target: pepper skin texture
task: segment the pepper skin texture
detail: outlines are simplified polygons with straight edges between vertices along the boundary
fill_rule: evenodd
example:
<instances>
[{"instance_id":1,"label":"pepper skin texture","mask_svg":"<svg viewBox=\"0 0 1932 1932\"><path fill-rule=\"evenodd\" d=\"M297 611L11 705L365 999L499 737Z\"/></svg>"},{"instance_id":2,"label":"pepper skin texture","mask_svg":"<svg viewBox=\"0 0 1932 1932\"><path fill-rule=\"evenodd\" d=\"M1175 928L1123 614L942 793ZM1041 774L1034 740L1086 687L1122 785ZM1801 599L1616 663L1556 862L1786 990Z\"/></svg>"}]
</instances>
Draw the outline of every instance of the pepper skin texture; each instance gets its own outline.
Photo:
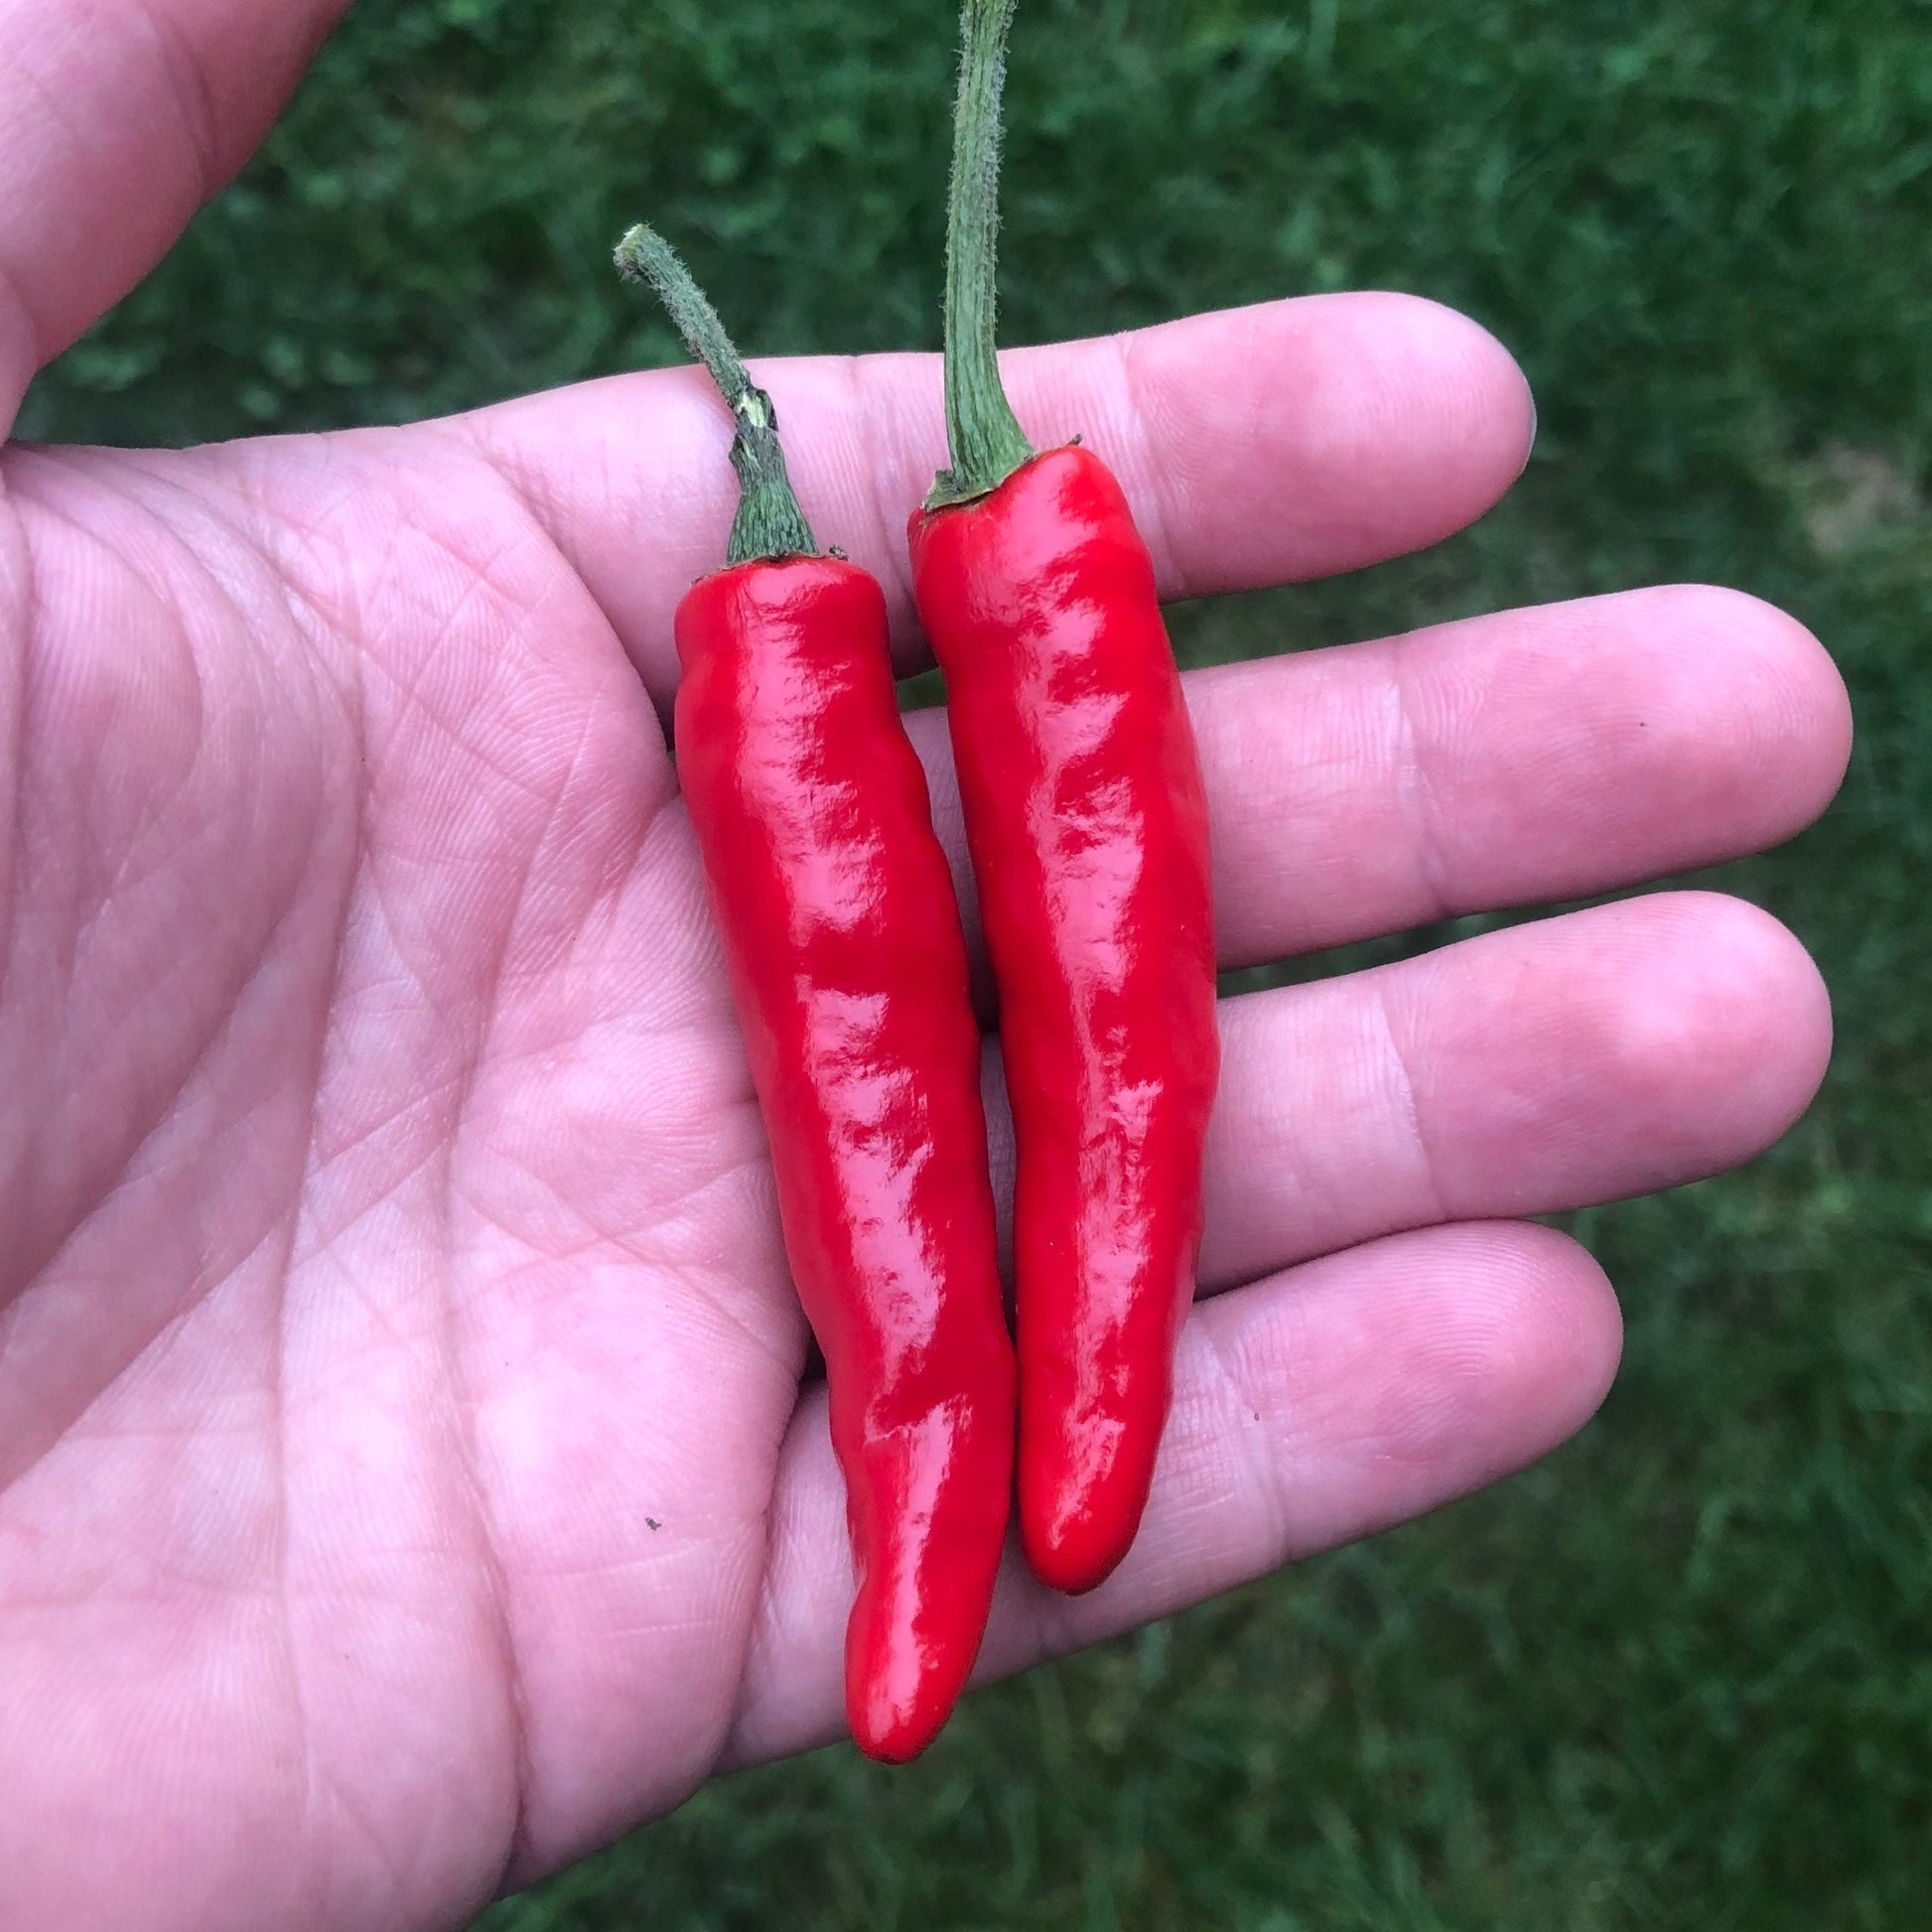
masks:
<instances>
[{"instance_id":1,"label":"pepper skin texture","mask_svg":"<svg viewBox=\"0 0 1932 1932\"><path fill-rule=\"evenodd\" d=\"M912 1757L936 1734L966 1683L985 1626L1010 1509L1016 1376L1000 1287L980 1083L980 1037L970 1003L966 951L946 861L932 829L923 772L901 727L888 651L886 602L874 578L839 558L790 557L736 565L701 579L679 603L674 633L684 673L674 711L679 777L703 859L770 1150L785 1245L798 1292L826 1360L832 1442L845 1477L857 1589L846 1642L846 1707L853 1734L868 1754L893 1762Z\"/></svg>"},{"instance_id":2,"label":"pepper skin texture","mask_svg":"<svg viewBox=\"0 0 1932 1932\"><path fill-rule=\"evenodd\" d=\"M1039 1579L1067 1592L1098 1586L1123 1558L1139 1525L1172 1396L1173 1347L1192 1295L1200 1235L1202 1149L1218 1068L1207 819L1198 759L1147 553L1113 474L1077 445L1035 456L985 496L912 515L909 532L917 610L947 680L950 729L990 959L1001 1002L1001 1042L1016 1134L1015 1267L1020 1380L1019 1507L1025 1553Z\"/></svg>"}]
</instances>

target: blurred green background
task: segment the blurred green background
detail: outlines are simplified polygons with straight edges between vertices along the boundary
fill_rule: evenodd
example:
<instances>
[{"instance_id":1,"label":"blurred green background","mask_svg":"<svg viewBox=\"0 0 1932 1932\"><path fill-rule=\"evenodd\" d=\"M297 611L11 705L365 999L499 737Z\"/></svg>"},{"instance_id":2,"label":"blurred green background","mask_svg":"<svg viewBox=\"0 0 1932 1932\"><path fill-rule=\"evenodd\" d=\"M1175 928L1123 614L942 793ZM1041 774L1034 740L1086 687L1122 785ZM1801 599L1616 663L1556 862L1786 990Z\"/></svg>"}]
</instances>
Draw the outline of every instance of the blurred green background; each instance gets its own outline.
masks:
<instances>
[{"instance_id":1,"label":"blurred green background","mask_svg":"<svg viewBox=\"0 0 1932 1932\"><path fill-rule=\"evenodd\" d=\"M1006 340L1082 334L1283 293L1378 285L1434 295L1480 318L1523 359L1543 410L1537 458L1505 506L1429 555L1331 583L1177 612L1176 640L1196 661L1340 640L1487 608L1684 577L1744 586L1796 612L1831 645L1853 686L1863 739L1840 803L1795 846L1715 877L1789 920L1822 960L1841 1036L1828 1090L1800 1129L1742 1174L1572 1220L1621 1286L1631 1325L1625 1369L1599 1420L1548 1463L1482 1497L975 1700L924 1762L890 1773L841 1748L737 1778L480 1923L481 1928L1899 1928L1924 1925L1932 1781L1932 8L1923 0L1027 0L1016 40L1004 264ZM363 0L263 154L150 282L36 386L21 433L131 442L410 417L678 354L671 337L608 270L615 235L646 211L681 243L752 350L934 347L952 36L949 0ZM1474 920L1297 966L1319 972L1452 938Z\"/></svg>"}]
</instances>

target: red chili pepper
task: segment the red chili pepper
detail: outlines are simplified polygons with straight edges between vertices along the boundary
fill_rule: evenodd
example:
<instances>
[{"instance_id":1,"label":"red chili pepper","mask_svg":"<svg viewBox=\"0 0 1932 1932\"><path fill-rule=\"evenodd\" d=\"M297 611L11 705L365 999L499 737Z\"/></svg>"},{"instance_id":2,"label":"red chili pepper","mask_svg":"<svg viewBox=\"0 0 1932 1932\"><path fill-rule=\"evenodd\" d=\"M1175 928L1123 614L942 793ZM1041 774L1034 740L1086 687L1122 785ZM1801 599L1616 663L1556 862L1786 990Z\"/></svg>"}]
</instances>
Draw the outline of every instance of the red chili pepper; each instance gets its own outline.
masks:
<instances>
[{"instance_id":1,"label":"red chili pepper","mask_svg":"<svg viewBox=\"0 0 1932 1932\"><path fill-rule=\"evenodd\" d=\"M650 279L737 413L733 459L743 489L727 567L698 581L675 612L675 639L683 673L674 711L679 778L702 855L772 1157L783 1234L798 1293L826 1359L832 1441L845 1476L857 1587L845 1648L847 1713L855 1738L873 1756L902 1762L931 1741L963 1689L984 1629L1009 1514L1015 1407L1014 1365L999 1282L980 1085L980 1038L969 1001L966 952L945 857L932 829L923 772L902 729L888 649L886 599L869 573L816 550L787 483L768 399L752 385L707 302L662 240L640 227L620 245L620 266Z\"/></svg>"},{"instance_id":2,"label":"red chili pepper","mask_svg":"<svg viewBox=\"0 0 1932 1932\"><path fill-rule=\"evenodd\" d=\"M947 417L953 463L908 526L916 606L947 682L950 730L994 979L1017 1145L1015 1251L1020 1378L1019 1513L1027 1557L1041 1580L1065 1591L1092 1588L1117 1566L1137 1532L1171 1399L1173 1343L1191 1297L1201 1228L1201 1153L1218 1070L1207 818L1196 752L1147 551L1112 473L1084 447L1034 454L1001 391L993 345L993 249L1002 52L1014 0L967 0L949 230L946 333Z\"/></svg>"}]
</instances>

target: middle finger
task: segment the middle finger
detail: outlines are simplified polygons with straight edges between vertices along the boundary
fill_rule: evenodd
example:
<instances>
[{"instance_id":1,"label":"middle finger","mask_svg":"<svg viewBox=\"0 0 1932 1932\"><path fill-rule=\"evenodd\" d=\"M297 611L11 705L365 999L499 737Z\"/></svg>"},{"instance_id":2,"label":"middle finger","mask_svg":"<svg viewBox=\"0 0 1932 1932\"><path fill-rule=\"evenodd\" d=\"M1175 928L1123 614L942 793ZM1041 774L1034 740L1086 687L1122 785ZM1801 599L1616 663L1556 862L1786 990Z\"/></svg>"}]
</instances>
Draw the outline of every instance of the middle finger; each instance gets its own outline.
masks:
<instances>
[{"instance_id":1,"label":"middle finger","mask_svg":"<svg viewBox=\"0 0 1932 1932\"><path fill-rule=\"evenodd\" d=\"M1756 851L1796 833L1830 801L1849 757L1850 707L1834 664L1804 626L1756 599L1709 587L1670 587L1522 610L1436 626L1398 638L1193 671L1184 682L1201 752L1214 846L1217 941L1222 966L1241 966L1476 911L1594 894ZM931 784L935 820L948 847L970 932L976 914L942 711L907 717Z\"/></svg>"}]
</instances>

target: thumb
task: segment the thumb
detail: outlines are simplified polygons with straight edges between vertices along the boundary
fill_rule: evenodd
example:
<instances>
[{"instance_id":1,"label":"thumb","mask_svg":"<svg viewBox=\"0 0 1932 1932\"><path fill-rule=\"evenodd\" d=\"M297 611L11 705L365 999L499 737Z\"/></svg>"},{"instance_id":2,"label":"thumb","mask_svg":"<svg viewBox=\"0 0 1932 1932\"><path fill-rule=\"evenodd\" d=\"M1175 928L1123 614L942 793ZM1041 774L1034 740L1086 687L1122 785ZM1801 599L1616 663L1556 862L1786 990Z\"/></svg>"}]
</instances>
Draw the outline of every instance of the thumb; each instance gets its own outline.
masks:
<instances>
[{"instance_id":1,"label":"thumb","mask_svg":"<svg viewBox=\"0 0 1932 1932\"><path fill-rule=\"evenodd\" d=\"M0 0L0 424L11 425L30 378L152 269L202 203L223 186L251 152L347 0Z\"/></svg>"}]
</instances>

